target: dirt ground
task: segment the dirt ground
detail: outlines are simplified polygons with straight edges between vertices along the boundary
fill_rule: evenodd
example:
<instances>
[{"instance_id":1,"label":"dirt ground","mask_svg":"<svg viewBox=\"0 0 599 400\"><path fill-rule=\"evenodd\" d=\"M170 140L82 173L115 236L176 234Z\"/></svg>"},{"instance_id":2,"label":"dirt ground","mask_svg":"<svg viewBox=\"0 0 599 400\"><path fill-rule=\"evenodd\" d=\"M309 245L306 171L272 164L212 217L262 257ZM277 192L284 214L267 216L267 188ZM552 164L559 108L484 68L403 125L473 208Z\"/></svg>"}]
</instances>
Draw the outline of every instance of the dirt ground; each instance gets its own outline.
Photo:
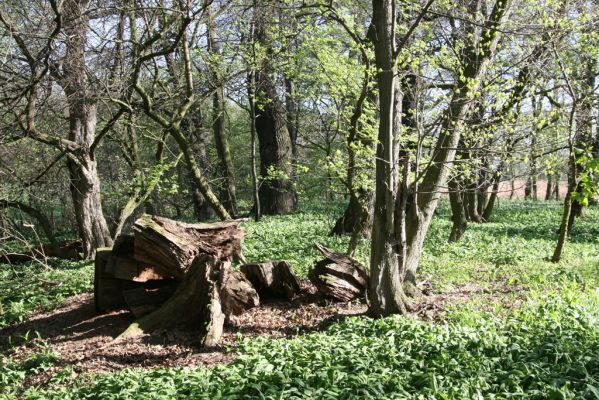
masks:
<instances>
[{"instance_id":1,"label":"dirt ground","mask_svg":"<svg viewBox=\"0 0 599 400\"><path fill-rule=\"evenodd\" d=\"M313 294L301 297L291 302L276 302L264 304L247 312L228 323L220 346L212 348L200 348L192 332L175 330L163 331L113 343L114 338L124 331L134 319L127 309L100 314L95 313L93 294L89 293L75 296L69 299L65 305L54 310L33 315L25 322L0 330L0 350L18 360L26 358L37 344L44 343L52 350L60 354L61 365L76 365L78 372L112 372L127 367L155 368L206 365L229 362L235 358L230 349L235 347L237 334L241 333L245 337L264 335L273 338L290 337L325 326L329 319L364 313L367 307L359 302L343 304L320 299L315 303ZM35 338L22 345L10 347L10 343L17 343L29 332L28 336ZM36 338L35 332L39 332L40 338Z\"/></svg>"},{"instance_id":2,"label":"dirt ground","mask_svg":"<svg viewBox=\"0 0 599 400\"><path fill-rule=\"evenodd\" d=\"M100 314L95 313L93 294L87 293L71 297L65 305L54 310L33 315L25 322L0 330L0 350L14 359L23 360L33 351L36 345L43 343L51 350L60 354L60 361L54 369L72 365L77 373L94 372L114 372L127 367L138 367L145 368L210 366L219 363L228 363L235 359L234 351L239 332L245 337L267 336L273 338L288 338L312 331L325 329L331 323L348 316L364 314L367 310L365 302L336 303L320 298L315 292L315 288L304 282L302 295L290 302L280 301L261 305L244 313L228 323L220 346L211 348L199 347L193 332L176 330L161 331L114 343L114 338L124 331L134 319L127 309ZM483 288L475 284L469 284L436 294L426 281L419 286L422 292L413 311L414 316L426 320L442 319L447 306L469 301L473 296L483 296L486 300L481 303L491 305L495 301L503 301L509 293L518 293L520 289L500 284L494 288ZM20 345L13 345L28 332L30 337L41 336ZM36 380L43 379L43 375L31 378ZM515 305L513 297L509 303Z\"/></svg>"}]
</instances>

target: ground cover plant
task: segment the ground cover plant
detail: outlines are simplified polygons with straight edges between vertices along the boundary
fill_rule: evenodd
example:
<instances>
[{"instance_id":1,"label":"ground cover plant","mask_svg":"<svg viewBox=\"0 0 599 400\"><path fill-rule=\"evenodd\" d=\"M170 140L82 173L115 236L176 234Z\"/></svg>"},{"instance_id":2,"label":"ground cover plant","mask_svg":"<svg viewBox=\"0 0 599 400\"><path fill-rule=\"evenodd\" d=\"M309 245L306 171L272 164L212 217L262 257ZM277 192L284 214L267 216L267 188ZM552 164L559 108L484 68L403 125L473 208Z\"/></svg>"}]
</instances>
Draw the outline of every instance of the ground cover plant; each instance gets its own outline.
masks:
<instances>
[{"instance_id":1,"label":"ground cover plant","mask_svg":"<svg viewBox=\"0 0 599 400\"><path fill-rule=\"evenodd\" d=\"M61 355L44 345L43 332L13 339L14 345L27 340L36 342L17 358L7 345L3 345L0 386L3 398L209 398L409 398L420 399L484 398L593 399L599 396L599 279L598 209L592 206L576 224L562 261L556 265L549 260L560 216L560 203L516 202L501 201L492 222L471 227L459 243L445 242L451 226L447 204L443 204L427 238L420 278L425 295L419 300L429 308L420 313L374 320L366 317L351 317L311 333L298 332L289 338L275 339L265 337L241 338L228 350L235 355L231 362L218 364L210 368L130 368L107 374L81 374L76 364L61 364ZM342 207L337 205L328 207L305 206L299 213L247 223L248 235L244 250L249 260L269 259L281 253L290 258L298 273L303 275L318 256L313 247L315 241L342 250L349 239L327 237L330 222ZM53 307L73 293L89 290L92 275L89 264L57 264L46 270L21 271L2 264L2 300L4 307L13 310L3 321L5 325L14 324L35 310ZM9 290L16 280L28 287L29 296L19 297ZM357 257L366 261L368 245L361 243ZM51 282L62 282L64 288L53 292Z\"/></svg>"}]
</instances>

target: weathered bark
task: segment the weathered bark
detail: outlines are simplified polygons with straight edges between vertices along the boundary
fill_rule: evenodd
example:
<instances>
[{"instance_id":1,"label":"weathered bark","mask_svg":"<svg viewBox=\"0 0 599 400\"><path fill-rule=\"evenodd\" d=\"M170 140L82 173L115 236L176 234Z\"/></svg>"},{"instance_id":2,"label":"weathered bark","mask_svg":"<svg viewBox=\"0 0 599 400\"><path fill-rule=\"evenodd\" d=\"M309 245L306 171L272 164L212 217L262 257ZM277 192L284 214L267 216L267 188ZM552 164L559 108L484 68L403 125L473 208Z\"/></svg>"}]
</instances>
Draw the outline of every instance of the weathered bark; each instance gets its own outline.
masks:
<instances>
[{"instance_id":1,"label":"weathered bark","mask_svg":"<svg viewBox=\"0 0 599 400\"><path fill-rule=\"evenodd\" d=\"M238 227L243 220L237 220L208 224L189 224L146 214L139 218L135 223L133 227L135 233L134 256L136 260L165 269L176 278L181 278L189 268L193 260L200 254L208 254L222 259L227 258L239 259L241 255L241 240L246 233Z\"/></svg>"},{"instance_id":2,"label":"weathered bark","mask_svg":"<svg viewBox=\"0 0 599 400\"><path fill-rule=\"evenodd\" d=\"M91 150L94 141L97 122L97 99L88 81L85 60L85 49L86 39L89 28L89 21L86 12L89 5L89 0L66 0L62 7L64 15L62 19L66 40L66 54L63 61L62 76L60 83L67 97L69 116L69 140L80 145L80 149L67 160L70 178L70 187L77 223L79 234L83 242L83 250L86 258L94 258L96 248L112 245L112 239L103 214L100 195L100 183L95 156Z\"/></svg>"},{"instance_id":3,"label":"weathered bark","mask_svg":"<svg viewBox=\"0 0 599 400\"><path fill-rule=\"evenodd\" d=\"M291 265L287 261L279 260L266 262L245 264L240 267L241 271L252 284L260 295L262 297L283 297L287 299L291 299L300 292L300 285L298 279L293 273Z\"/></svg>"},{"instance_id":4,"label":"weathered bark","mask_svg":"<svg viewBox=\"0 0 599 400\"><path fill-rule=\"evenodd\" d=\"M265 214L281 214L294 211L296 207L296 195L291 178L293 174L293 161L291 140L287 127L287 120L285 110L278 95L276 85L273 77L274 71L271 59L272 55L271 38L268 32L273 21L273 14L272 6L263 1L259 1L255 7L254 13L255 23L255 40L266 50L266 55L260 61L256 74L256 86L257 100L255 104L256 117L255 122L256 130L259 141L260 161L260 174L264 180L259 189L261 211Z\"/></svg>"},{"instance_id":5,"label":"weathered bark","mask_svg":"<svg viewBox=\"0 0 599 400\"><path fill-rule=\"evenodd\" d=\"M313 269L309 272L308 277L321 293L330 298L340 301L347 302L363 296L368 285L369 274L364 267L357 261L343 254L334 252L324 247L317 244L316 247L326 258L316 263Z\"/></svg>"}]
</instances>

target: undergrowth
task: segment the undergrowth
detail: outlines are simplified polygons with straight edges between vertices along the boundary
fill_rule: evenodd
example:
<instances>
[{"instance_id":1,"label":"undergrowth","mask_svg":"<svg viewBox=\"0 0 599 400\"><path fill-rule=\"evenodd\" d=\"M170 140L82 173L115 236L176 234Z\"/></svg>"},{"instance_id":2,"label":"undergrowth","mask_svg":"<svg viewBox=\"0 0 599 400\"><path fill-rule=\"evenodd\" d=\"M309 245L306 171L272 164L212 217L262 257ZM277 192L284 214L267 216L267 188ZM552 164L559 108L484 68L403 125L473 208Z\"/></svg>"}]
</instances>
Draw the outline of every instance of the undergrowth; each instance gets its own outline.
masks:
<instances>
[{"instance_id":1,"label":"undergrowth","mask_svg":"<svg viewBox=\"0 0 599 400\"><path fill-rule=\"evenodd\" d=\"M466 300L448 308L441 319L431 323L408 317L395 317L379 320L352 317L324 331L302 335L290 340L257 339L241 340L234 363L211 368L142 370L125 368L121 373L70 378L70 369L62 367L38 384L28 384L27 379L43 370L46 374L59 364L59 356L40 348L20 362L3 357L0 366L0 398L125 399L197 398L338 399L363 398L462 399L490 398L537 399L599 399L599 224L599 208L591 208L577 222L561 263L555 264L548 261L555 244L562 204L555 202L513 202L501 201L492 221L486 224L471 224L461 242L450 244L446 241L451 226L447 204L442 204L428 234L421 266L421 279L427 281L435 294L467 293ZM312 246L316 241L343 252L349 239L328 236L328 232L343 206L311 206L293 215L265 218L260 223L248 222L244 253L249 260L290 259L297 274L304 275L320 256ZM0 317L0 327L19 322L33 311L55 306L68 296L91 289L92 269L91 264L60 262L46 270L35 266L12 267L0 265L0 298L5 312ZM368 242L362 241L356 257L364 263L368 260Z\"/></svg>"}]
</instances>

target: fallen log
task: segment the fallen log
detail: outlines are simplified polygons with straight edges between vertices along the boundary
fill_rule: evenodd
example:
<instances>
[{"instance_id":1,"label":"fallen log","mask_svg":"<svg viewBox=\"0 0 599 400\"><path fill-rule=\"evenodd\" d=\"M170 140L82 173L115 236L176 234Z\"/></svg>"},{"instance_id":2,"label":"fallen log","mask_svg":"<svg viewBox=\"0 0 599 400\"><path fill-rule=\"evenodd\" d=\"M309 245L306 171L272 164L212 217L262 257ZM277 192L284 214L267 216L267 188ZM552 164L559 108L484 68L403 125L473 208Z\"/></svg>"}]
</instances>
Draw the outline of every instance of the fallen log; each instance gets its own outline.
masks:
<instances>
[{"instance_id":1,"label":"fallen log","mask_svg":"<svg viewBox=\"0 0 599 400\"><path fill-rule=\"evenodd\" d=\"M287 261L281 260L274 260L261 263L251 263L245 264L240 267L241 271L252 284L255 288L260 296L271 297L283 297L287 299L291 299L301 291L300 284L296 276L293 274L291 265Z\"/></svg>"},{"instance_id":2,"label":"fallen log","mask_svg":"<svg viewBox=\"0 0 599 400\"><path fill-rule=\"evenodd\" d=\"M69 260L82 260L80 253L83 251L82 242L79 240L66 240L55 245L45 244L32 248L21 253L6 253L0 254L0 263L15 264L19 264L46 257L52 257Z\"/></svg>"},{"instance_id":3,"label":"fallen log","mask_svg":"<svg viewBox=\"0 0 599 400\"><path fill-rule=\"evenodd\" d=\"M241 241L246 232L239 228L243 220L228 221L209 224L191 224L175 221L165 218L145 214L134 223L133 228L135 237L134 244L134 258L139 261L162 268L176 278L181 279L190 267L194 259L200 254L208 254L220 259L241 259Z\"/></svg>"},{"instance_id":4,"label":"fallen log","mask_svg":"<svg viewBox=\"0 0 599 400\"><path fill-rule=\"evenodd\" d=\"M327 258L316 263L313 269L309 272L308 277L320 292L327 297L344 302L351 301L364 295L368 282L368 272L359 262L346 255L332 251L323 246L316 244L316 248Z\"/></svg>"}]
</instances>

